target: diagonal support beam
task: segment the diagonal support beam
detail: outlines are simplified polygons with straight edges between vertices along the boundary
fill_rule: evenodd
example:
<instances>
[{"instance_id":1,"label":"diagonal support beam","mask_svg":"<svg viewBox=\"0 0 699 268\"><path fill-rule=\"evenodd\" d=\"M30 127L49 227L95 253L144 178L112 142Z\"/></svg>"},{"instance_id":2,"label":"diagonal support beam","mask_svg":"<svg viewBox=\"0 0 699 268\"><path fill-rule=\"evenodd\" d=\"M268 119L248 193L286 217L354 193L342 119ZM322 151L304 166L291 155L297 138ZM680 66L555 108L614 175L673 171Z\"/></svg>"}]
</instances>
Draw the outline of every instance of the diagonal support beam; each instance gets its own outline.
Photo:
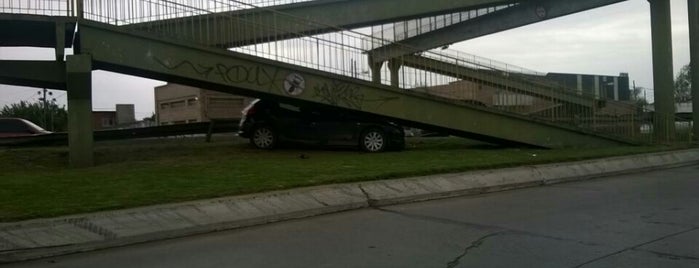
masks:
<instances>
[{"instance_id":1,"label":"diagonal support beam","mask_svg":"<svg viewBox=\"0 0 699 268\"><path fill-rule=\"evenodd\" d=\"M20 86L47 88L65 90L66 88L65 63L57 61L29 61L3 60L0 63L0 84L4 84Z\"/></svg>"},{"instance_id":2,"label":"diagonal support beam","mask_svg":"<svg viewBox=\"0 0 699 268\"><path fill-rule=\"evenodd\" d=\"M625 1L627 0L594 0L572 1L548 0L539 0L537 1L522 1L519 5L511 7L486 15L403 40L398 44L392 44L375 49L370 52L374 61L385 61L397 57L427 50L511 29L588 10Z\"/></svg>"},{"instance_id":3,"label":"diagonal support beam","mask_svg":"<svg viewBox=\"0 0 699 268\"><path fill-rule=\"evenodd\" d=\"M429 129L435 129L456 135L483 140L494 143L523 144L549 148L607 146L623 144L624 140L596 134L581 129L534 120L524 116L471 106L425 94L412 93L379 84L285 63L278 62L233 52L187 45L155 38L96 23L84 22L81 26L80 48L91 55L95 68L192 85L235 94L279 100L283 102L302 105L323 105L337 109L350 110L370 117L387 118L405 125Z\"/></svg>"},{"instance_id":4,"label":"diagonal support beam","mask_svg":"<svg viewBox=\"0 0 699 268\"><path fill-rule=\"evenodd\" d=\"M433 0L429 1L419 0L318 0L313 1L262 8L257 8L238 11L226 12L141 23L122 27L129 29L144 30L152 32L175 30L178 36L185 39L196 40L211 46L222 47L234 47L299 37L305 35L313 35L340 31L344 29L358 28L411 19L452 13L513 2L513 0Z\"/></svg>"},{"instance_id":5,"label":"diagonal support beam","mask_svg":"<svg viewBox=\"0 0 699 268\"><path fill-rule=\"evenodd\" d=\"M572 93L566 92L558 88L551 87L550 85L536 84L533 82L525 82L518 79L509 79L496 72L490 72L483 70L478 70L442 61L416 55L407 55L399 58L403 66L409 67L432 72L461 79L485 84L501 88L515 89L523 94L546 99L553 99L585 107L591 107L599 104L589 98Z\"/></svg>"}]
</instances>

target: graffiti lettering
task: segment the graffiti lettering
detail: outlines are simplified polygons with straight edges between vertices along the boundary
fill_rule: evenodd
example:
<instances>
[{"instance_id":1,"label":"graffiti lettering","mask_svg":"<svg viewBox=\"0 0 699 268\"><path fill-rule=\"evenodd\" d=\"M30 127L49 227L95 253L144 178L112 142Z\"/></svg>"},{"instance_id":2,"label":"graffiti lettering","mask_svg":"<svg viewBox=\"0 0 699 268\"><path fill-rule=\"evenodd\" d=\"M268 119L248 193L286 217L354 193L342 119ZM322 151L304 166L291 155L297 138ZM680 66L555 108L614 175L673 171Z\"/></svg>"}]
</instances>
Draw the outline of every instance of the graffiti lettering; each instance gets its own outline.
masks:
<instances>
[{"instance_id":1,"label":"graffiti lettering","mask_svg":"<svg viewBox=\"0 0 699 268\"><path fill-rule=\"evenodd\" d=\"M378 108L387 102L399 99L399 97L387 97L375 99L367 99L364 94L362 94L361 89L357 86L336 81L333 81L329 84L324 84L321 86L315 86L315 97L326 103L337 106L343 106L359 110L363 109L364 104L369 103L376 103Z\"/></svg>"},{"instance_id":2,"label":"graffiti lettering","mask_svg":"<svg viewBox=\"0 0 699 268\"><path fill-rule=\"evenodd\" d=\"M170 60L162 60L158 58L154 58L157 63L168 70L178 70L184 68L188 68L192 70L198 75L205 79L213 79L212 75L228 84L235 84L246 83L255 85L261 87L265 87L269 90L276 88L281 88L281 82L284 80L279 78L279 70L275 68L274 71L258 66L228 65L220 63L210 66L199 64L195 64L187 60L183 60L173 64Z\"/></svg>"},{"instance_id":3,"label":"graffiti lettering","mask_svg":"<svg viewBox=\"0 0 699 268\"><path fill-rule=\"evenodd\" d=\"M345 106L356 109L361 110L362 104L364 100L364 95L360 93L359 87L335 81L332 81L330 85L324 84L321 86L316 86L315 91L316 97L329 104L337 106Z\"/></svg>"},{"instance_id":4,"label":"graffiti lettering","mask_svg":"<svg viewBox=\"0 0 699 268\"><path fill-rule=\"evenodd\" d=\"M247 83L254 84L261 87L275 85L278 83L277 78L279 71L275 70L272 74L266 69L259 66L250 67L239 65L228 66L223 64L217 64L215 74L219 75L221 79L228 83Z\"/></svg>"},{"instance_id":5,"label":"graffiti lettering","mask_svg":"<svg viewBox=\"0 0 699 268\"><path fill-rule=\"evenodd\" d=\"M202 66L200 65L196 66L192 63L188 61L182 61L176 64L172 64L168 61L166 60L162 60L156 57L153 59L159 64L169 70L175 70L179 69L184 66L186 66L193 70L199 75L204 76L202 77L208 78L209 74L213 71L213 67L208 67Z\"/></svg>"}]
</instances>

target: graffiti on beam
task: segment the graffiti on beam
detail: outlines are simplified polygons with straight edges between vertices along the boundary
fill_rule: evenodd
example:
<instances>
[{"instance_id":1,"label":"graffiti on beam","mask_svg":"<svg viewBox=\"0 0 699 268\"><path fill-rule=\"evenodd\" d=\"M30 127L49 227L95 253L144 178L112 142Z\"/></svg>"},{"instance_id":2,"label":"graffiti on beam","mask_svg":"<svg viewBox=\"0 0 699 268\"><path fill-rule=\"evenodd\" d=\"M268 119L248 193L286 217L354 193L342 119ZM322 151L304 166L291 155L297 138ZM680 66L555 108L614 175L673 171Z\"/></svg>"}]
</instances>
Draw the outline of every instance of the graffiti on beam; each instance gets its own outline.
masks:
<instances>
[{"instance_id":1,"label":"graffiti on beam","mask_svg":"<svg viewBox=\"0 0 699 268\"><path fill-rule=\"evenodd\" d=\"M202 77L207 78L213 70L213 67L207 67L200 64L196 65L187 60L184 60L174 64L169 60L163 60L157 57L152 58L160 65L165 68L172 71L181 69L183 67L191 69L196 73Z\"/></svg>"},{"instance_id":2,"label":"graffiti on beam","mask_svg":"<svg viewBox=\"0 0 699 268\"><path fill-rule=\"evenodd\" d=\"M252 84L269 90L280 87L284 80L283 78L279 78L280 71L275 68L273 72L267 69L259 66L229 65L219 63L212 65L195 64L187 60L182 60L175 62L168 60L164 60L154 57L155 61L164 68L174 71L184 69L189 69L194 71L200 77L208 80L213 79L219 79L228 84L234 85L242 83Z\"/></svg>"},{"instance_id":3,"label":"graffiti on beam","mask_svg":"<svg viewBox=\"0 0 699 268\"><path fill-rule=\"evenodd\" d=\"M343 106L359 110L365 109L365 104L370 103L375 104L378 108L387 102L400 99L398 97L386 97L374 99L366 98L359 86L337 81L331 81L333 82L323 84L319 86L315 86L315 97L326 103L336 106Z\"/></svg>"}]
</instances>

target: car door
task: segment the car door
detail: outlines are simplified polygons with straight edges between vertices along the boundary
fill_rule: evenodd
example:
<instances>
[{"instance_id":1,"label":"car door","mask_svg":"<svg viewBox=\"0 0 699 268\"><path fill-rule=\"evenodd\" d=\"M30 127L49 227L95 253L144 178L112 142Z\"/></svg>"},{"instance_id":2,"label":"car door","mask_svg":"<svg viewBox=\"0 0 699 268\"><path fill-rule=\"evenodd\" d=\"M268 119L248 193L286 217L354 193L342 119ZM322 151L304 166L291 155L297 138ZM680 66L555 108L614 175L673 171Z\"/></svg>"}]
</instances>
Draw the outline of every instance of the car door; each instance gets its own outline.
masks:
<instances>
[{"instance_id":1,"label":"car door","mask_svg":"<svg viewBox=\"0 0 699 268\"><path fill-rule=\"evenodd\" d=\"M298 106L287 104L280 104L279 109L276 113L278 118L277 121L282 133L284 139L295 142L314 143L318 140L316 126L314 122L314 118L301 108Z\"/></svg>"},{"instance_id":2,"label":"car door","mask_svg":"<svg viewBox=\"0 0 699 268\"><path fill-rule=\"evenodd\" d=\"M321 143L331 145L351 145L356 144L354 137L354 132L356 122L350 120L346 113L340 111L323 109L317 111L316 122L316 128L319 136L322 140Z\"/></svg>"}]
</instances>

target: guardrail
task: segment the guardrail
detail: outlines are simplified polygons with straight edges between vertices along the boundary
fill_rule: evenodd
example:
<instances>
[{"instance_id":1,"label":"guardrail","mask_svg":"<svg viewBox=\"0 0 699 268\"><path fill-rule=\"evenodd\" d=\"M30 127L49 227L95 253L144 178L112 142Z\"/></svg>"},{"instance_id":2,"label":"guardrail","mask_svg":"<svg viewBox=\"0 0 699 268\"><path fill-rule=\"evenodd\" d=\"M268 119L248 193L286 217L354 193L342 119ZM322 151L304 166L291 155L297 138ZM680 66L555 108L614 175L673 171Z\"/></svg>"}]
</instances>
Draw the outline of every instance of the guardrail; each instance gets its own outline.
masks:
<instances>
[{"instance_id":1,"label":"guardrail","mask_svg":"<svg viewBox=\"0 0 699 268\"><path fill-rule=\"evenodd\" d=\"M148 138L153 138L177 136L203 134L236 132L238 129L238 121L229 120L217 122L213 124L207 122L187 124L162 126L142 128L124 129L106 130L94 131L94 140L99 141L118 140ZM0 146L14 147L19 146L39 146L64 145L68 143L68 137L67 133L58 132L44 135L22 137L0 138Z\"/></svg>"}]
</instances>

